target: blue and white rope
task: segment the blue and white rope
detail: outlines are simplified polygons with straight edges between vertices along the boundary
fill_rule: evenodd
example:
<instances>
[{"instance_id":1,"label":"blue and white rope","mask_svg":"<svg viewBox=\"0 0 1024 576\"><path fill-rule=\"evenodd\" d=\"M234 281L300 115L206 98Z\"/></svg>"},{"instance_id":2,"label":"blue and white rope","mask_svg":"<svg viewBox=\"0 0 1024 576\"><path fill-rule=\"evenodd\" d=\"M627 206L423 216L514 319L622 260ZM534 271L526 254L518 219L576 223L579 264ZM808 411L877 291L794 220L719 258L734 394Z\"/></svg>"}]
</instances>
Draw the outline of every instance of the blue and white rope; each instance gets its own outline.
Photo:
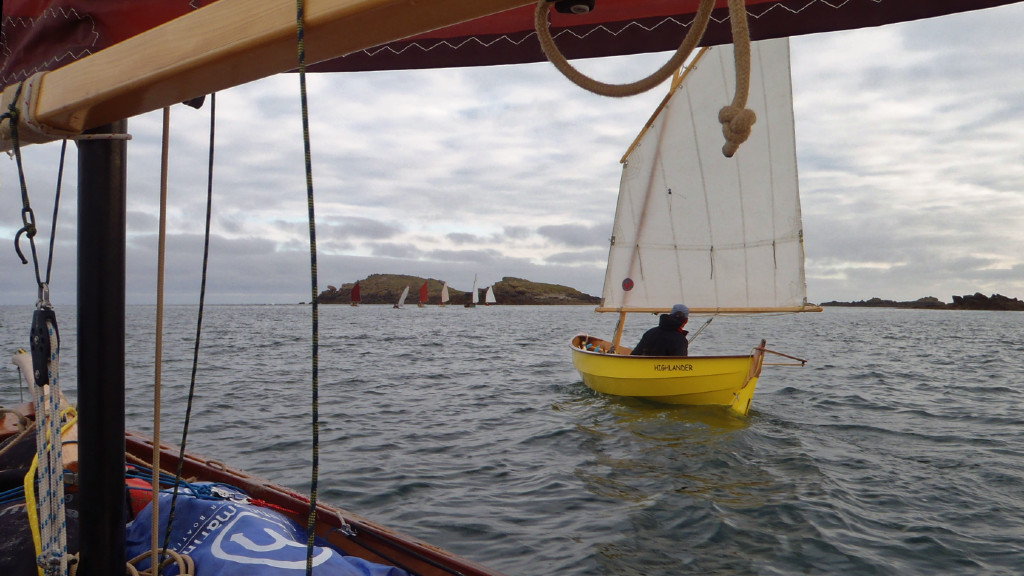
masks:
<instances>
[{"instance_id":1,"label":"blue and white rope","mask_svg":"<svg viewBox=\"0 0 1024 576\"><path fill-rule=\"evenodd\" d=\"M45 386L31 386L36 409L37 482L38 488L37 510L39 522L40 544L41 550L36 562L46 576L65 576L68 572L66 526L66 518L64 504L64 473L61 435L62 421L61 391L59 385L59 340L52 324L48 320L47 327L51 345L51 353L47 367L49 384Z\"/></svg>"}]
</instances>

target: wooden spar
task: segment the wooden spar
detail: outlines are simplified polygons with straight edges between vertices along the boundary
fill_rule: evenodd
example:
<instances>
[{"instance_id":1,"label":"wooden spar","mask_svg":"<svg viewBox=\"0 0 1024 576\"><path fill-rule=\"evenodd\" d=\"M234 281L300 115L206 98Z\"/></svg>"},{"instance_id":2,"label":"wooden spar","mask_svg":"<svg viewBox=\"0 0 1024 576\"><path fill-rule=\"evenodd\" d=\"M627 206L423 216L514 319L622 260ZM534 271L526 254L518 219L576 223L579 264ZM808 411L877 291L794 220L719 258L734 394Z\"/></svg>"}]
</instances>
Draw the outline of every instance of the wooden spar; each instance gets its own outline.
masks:
<instances>
[{"instance_id":1,"label":"wooden spar","mask_svg":"<svg viewBox=\"0 0 1024 576\"><path fill-rule=\"evenodd\" d=\"M806 312L821 312L825 309L816 304L805 304L801 306L783 307L756 307L742 308L738 307L704 308L690 307L690 314L772 314ZM614 312L622 314L669 314L673 308L653 307L604 307L598 306L594 312Z\"/></svg>"},{"instance_id":2,"label":"wooden spar","mask_svg":"<svg viewBox=\"0 0 1024 576\"><path fill-rule=\"evenodd\" d=\"M670 87L663 99L656 108L644 126L627 149L621 158L619 163L624 163L643 137L653 124L656 119L672 97L675 92L704 55L710 49L707 47L703 47L688 65L683 68L681 74L678 70L674 75Z\"/></svg>"},{"instance_id":3,"label":"wooden spar","mask_svg":"<svg viewBox=\"0 0 1024 576\"><path fill-rule=\"evenodd\" d=\"M612 350L617 350L621 342L621 338L623 333L625 320L627 311L619 310L620 314L616 327L612 345Z\"/></svg>"},{"instance_id":4,"label":"wooden spar","mask_svg":"<svg viewBox=\"0 0 1024 576\"><path fill-rule=\"evenodd\" d=\"M274 0L221 0L51 72L43 73L34 109L26 112L37 123L54 130L75 133L297 68L296 4ZM534 3L530 0L307 0L305 4L305 44L308 63L318 62L471 19ZM17 84L3 90L13 96Z\"/></svg>"}]
</instances>

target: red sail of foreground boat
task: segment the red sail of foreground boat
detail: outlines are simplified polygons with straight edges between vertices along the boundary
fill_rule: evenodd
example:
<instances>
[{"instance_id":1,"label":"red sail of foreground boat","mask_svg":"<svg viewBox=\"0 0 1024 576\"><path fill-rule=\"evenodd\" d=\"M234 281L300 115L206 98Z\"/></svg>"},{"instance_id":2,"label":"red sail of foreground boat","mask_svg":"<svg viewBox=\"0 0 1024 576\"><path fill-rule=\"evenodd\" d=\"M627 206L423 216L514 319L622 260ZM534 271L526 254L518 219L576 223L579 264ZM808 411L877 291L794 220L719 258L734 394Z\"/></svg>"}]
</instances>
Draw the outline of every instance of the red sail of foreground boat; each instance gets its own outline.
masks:
<instances>
[{"instance_id":1,"label":"red sail of foreground boat","mask_svg":"<svg viewBox=\"0 0 1024 576\"><path fill-rule=\"evenodd\" d=\"M127 203L127 119L300 67L295 47L316 72L474 66L534 62L545 57L530 38L546 29L569 59L661 51L680 45L700 13L706 26L697 41L704 46L731 42L733 25L748 27L750 39L757 40L881 25L1009 4L1019 0L849 0L837 3L814 0L745 0L731 19L727 0L497 0L419 0L317 0L303 10L280 0L3 0L2 11L0 150L94 133L121 136L113 139L82 139L78 144L77 266L78 458L70 478L76 482L77 526L78 576L124 574L126 561L127 486L138 479L128 477L126 459L136 471L162 453L160 470L172 473L180 462L184 477L233 484L255 500L271 504L300 526L310 519L311 531L348 555L423 575L493 575L497 572L335 508L297 494L201 458L186 455L126 431L124 420ZM66 573L70 558L35 554L31 537L22 549L5 539L5 549L28 561L31 575L37 557ZM34 425L30 414L46 413L53 408L41 404L14 415L20 431L3 442L2 454L13 456L10 442ZM28 290L48 313L45 285ZM13 575L16 561L0 555L0 574ZM19 514L4 515L6 525L27 517L24 499ZM302 45L297 40L296 13L300 15ZM47 372L38 361L34 366L40 376ZM52 477L62 486L59 466Z\"/></svg>"}]
</instances>

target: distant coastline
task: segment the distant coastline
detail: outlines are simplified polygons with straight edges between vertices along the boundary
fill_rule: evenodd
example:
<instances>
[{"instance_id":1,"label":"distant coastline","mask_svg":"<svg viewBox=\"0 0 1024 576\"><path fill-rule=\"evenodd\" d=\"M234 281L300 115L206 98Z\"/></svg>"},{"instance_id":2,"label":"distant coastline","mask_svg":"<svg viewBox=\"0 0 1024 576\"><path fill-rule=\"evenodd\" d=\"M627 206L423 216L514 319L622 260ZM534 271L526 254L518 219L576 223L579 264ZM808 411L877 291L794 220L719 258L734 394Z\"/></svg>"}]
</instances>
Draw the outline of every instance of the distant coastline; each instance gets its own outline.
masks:
<instances>
[{"instance_id":1,"label":"distant coastline","mask_svg":"<svg viewBox=\"0 0 1024 576\"><path fill-rule=\"evenodd\" d=\"M554 284L540 283L513 277L505 277L500 281L491 285L498 305L596 305L600 303L600 297L588 295L570 287ZM439 305L443 280L396 274L372 274L359 281L362 304L394 304L405 287L409 286L412 291L408 302L415 307L419 288L426 282L428 289L428 305ZM318 302L322 304L350 304L354 282L330 287L319 295ZM471 291L461 291L449 285L450 305L457 307L469 302ZM475 302L482 302L487 286L480 287Z\"/></svg>"},{"instance_id":2,"label":"distant coastline","mask_svg":"<svg viewBox=\"0 0 1024 576\"><path fill-rule=\"evenodd\" d=\"M821 306L846 307L870 307L893 308L946 310L975 310L998 311L1024 311L1024 301L997 294L986 296L980 292L972 295L952 296L952 303L946 303L935 297L929 296L913 301L900 301L888 300L875 297L865 301L843 302L832 301L821 303Z\"/></svg>"}]
</instances>

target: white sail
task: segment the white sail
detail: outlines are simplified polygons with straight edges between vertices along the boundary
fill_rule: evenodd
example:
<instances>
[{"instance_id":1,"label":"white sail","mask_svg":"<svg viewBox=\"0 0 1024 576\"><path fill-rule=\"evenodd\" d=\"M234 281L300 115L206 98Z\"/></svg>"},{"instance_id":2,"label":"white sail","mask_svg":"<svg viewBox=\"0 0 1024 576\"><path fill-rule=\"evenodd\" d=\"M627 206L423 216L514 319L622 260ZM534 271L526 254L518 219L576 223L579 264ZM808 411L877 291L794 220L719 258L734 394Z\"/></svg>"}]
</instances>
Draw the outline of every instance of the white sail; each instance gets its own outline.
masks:
<instances>
[{"instance_id":1,"label":"white sail","mask_svg":"<svg viewBox=\"0 0 1024 576\"><path fill-rule=\"evenodd\" d=\"M493 286L488 286L486 291L484 300L485 304L492 304L496 303L496 301L493 290Z\"/></svg>"},{"instance_id":2,"label":"white sail","mask_svg":"<svg viewBox=\"0 0 1024 576\"><path fill-rule=\"evenodd\" d=\"M625 159L600 310L667 308L679 302L699 311L764 311L802 308L806 301L802 230L798 186L788 38L752 43L751 82L748 106L758 115L750 137L731 159L721 154L724 140L718 118L719 108L731 102L734 86L734 58L731 44L710 49L702 56L677 89L669 95Z\"/></svg>"},{"instance_id":3,"label":"white sail","mask_svg":"<svg viewBox=\"0 0 1024 576\"><path fill-rule=\"evenodd\" d=\"M475 304L479 301L478 286L477 281L477 277L475 274L472 290L470 303Z\"/></svg>"},{"instance_id":4,"label":"white sail","mask_svg":"<svg viewBox=\"0 0 1024 576\"><path fill-rule=\"evenodd\" d=\"M410 286L406 286L403 290L397 303L395 306L400 308L403 307L410 290Z\"/></svg>"},{"instance_id":5,"label":"white sail","mask_svg":"<svg viewBox=\"0 0 1024 576\"><path fill-rule=\"evenodd\" d=\"M447 304L450 299L448 289L448 285L446 281L442 287L440 299L441 304Z\"/></svg>"}]
</instances>

